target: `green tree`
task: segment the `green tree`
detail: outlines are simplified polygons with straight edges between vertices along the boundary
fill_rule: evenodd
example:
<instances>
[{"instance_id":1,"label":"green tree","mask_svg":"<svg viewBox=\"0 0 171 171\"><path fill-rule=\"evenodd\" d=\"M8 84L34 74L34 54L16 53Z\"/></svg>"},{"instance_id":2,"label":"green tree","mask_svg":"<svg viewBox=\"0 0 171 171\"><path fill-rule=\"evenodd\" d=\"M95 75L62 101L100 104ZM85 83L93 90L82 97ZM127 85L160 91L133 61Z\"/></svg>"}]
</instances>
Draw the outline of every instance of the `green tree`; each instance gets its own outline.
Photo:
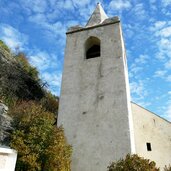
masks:
<instances>
[{"instance_id":1,"label":"green tree","mask_svg":"<svg viewBox=\"0 0 171 171\"><path fill-rule=\"evenodd\" d=\"M22 102L18 104L12 109L9 112L13 119L13 126L14 130L11 136L11 141L10 146L18 151L18 157L16 169L18 171L41 171L45 170L52 171L69 171L70 165L71 147L67 143L65 138L63 128L58 128L54 125L55 119L53 114L47 111L40 105L35 102L28 101L30 102Z\"/></svg>"},{"instance_id":2,"label":"green tree","mask_svg":"<svg viewBox=\"0 0 171 171\"><path fill-rule=\"evenodd\" d=\"M125 159L120 159L120 160L116 162L112 162L110 166L108 167L108 171L159 171L159 168L157 168L155 162L153 161L148 160L150 159L145 159L135 154L133 155L127 154L129 155L126 155Z\"/></svg>"}]
</instances>

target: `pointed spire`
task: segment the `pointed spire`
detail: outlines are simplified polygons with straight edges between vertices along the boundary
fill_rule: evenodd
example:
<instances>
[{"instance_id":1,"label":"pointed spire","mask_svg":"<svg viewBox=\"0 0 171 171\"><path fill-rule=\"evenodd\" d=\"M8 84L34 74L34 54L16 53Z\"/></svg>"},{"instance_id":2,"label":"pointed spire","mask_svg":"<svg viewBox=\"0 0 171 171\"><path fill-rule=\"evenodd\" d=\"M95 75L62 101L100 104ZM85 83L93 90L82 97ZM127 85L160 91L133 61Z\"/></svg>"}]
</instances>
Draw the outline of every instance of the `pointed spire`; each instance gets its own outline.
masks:
<instances>
[{"instance_id":1,"label":"pointed spire","mask_svg":"<svg viewBox=\"0 0 171 171\"><path fill-rule=\"evenodd\" d=\"M88 27L100 24L101 23L106 19L108 18L108 17L104 11L100 3L97 3L97 5L94 11L86 25L86 27Z\"/></svg>"}]
</instances>

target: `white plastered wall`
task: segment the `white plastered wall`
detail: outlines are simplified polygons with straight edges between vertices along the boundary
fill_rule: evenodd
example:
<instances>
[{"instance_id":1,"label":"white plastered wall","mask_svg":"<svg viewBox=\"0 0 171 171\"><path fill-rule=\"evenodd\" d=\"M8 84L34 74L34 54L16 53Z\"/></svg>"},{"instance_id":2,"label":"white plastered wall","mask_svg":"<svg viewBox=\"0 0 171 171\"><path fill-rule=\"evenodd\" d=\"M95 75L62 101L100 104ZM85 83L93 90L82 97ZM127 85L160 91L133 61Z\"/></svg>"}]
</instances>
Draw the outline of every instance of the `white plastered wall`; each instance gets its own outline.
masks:
<instances>
[{"instance_id":1,"label":"white plastered wall","mask_svg":"<svg viewBox=\"0 0 171 171\"><path fill-rule=\"evenodd\" d=\"M15 169L16 162L17 158L17 152L15 150L11 149L8 148L0 147L0 171L14 171Z\"/></svg>"},{"instance_id":2,"label":"white plastered wall","mask_svg":"<svg viewBox=\"0 0 171 171\"><path fill-rule=\"evenodd\" d=\"M163 169L164 166L167 165L171 164L171 123L168 121L143 108L138 105L134 103L132 103L132 109L134 126L135 140L136 153L145 158L151 159L152 160L156 162L157 166ZM150 143L152 151L148 151L146 143Z\"/></svg>"},{"instance_id":3,"label":"white plastered wall","mask_svg":"<svg viewBox=\"0 0 171 171\"><path fill-rule=\"evenodd\" d=\"M128 81L125 61L124 60L125 56L124 51L125 51L119 22L103 26L95 27L67 34L67 44L65 54L64 73L63 73L61 93L59 108L58 125L63 125L67 139L73 147L72 164L72 171L105 171L110 162L117 160L129 153L133 152L132 130L131 128L132 120L130 123L130 101L128 89ZM85 41L92 36L100 39L101 45L101 56L96 58L89 59L85 60Z\"/></svg>"}]
</instances>

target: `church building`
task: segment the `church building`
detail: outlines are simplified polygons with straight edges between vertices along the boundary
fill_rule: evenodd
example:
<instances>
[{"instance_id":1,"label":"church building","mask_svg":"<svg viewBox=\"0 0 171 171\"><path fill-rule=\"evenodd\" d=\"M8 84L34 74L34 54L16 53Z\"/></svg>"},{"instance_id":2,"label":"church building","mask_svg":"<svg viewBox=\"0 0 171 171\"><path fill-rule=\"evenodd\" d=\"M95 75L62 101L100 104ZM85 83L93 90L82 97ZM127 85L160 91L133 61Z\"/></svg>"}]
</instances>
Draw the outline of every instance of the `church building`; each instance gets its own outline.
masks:
<instances>
[{"instance_id":1,"label":"church building","mask_svg":"<svg viewBox=\"0 0 171 171\"><path fill-rule=\"evenodd\" d=\"M75 26L68 29L65 53L64 70L62 80L61 92L58 119L58 126L63 125L68 142L73 148L72 161L71 165L72 171L106 171L110 163L126 156L128 153L133 154L135 153L142 157L150 159L156 162L157 166L162 169L165 165L171 164L171 123L155 114L136 104L131 102L128 75L127 62L123 37L120 19L117 17L108 18L100 4L97 4L96 8L87 23L85 27Z\"/></svg>"}]
</instances>

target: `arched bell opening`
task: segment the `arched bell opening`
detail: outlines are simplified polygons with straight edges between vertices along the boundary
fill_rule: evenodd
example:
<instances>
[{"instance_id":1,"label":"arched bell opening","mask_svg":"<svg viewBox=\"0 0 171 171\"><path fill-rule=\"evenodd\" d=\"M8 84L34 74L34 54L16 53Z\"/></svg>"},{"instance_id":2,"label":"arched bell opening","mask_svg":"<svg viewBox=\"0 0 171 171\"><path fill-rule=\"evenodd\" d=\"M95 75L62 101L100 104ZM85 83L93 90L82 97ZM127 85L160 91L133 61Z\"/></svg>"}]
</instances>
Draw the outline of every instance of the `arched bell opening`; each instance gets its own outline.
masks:
<instances>
[{"instance_id":1,"label":"arched bell opening","mask_svg":"<svg viewBox=\"0 0 171 171\"><path fill-rule=\"evenodd\" d=\"M99 39L96 37L89 37L86 42L85 45L86 59L94 58L99 57L100 57L101 53L100 50L101 52L100 48L101 50L100 45L100 39Z\"/></svg>"}]
</instances>

